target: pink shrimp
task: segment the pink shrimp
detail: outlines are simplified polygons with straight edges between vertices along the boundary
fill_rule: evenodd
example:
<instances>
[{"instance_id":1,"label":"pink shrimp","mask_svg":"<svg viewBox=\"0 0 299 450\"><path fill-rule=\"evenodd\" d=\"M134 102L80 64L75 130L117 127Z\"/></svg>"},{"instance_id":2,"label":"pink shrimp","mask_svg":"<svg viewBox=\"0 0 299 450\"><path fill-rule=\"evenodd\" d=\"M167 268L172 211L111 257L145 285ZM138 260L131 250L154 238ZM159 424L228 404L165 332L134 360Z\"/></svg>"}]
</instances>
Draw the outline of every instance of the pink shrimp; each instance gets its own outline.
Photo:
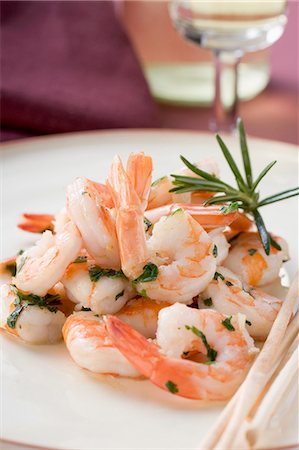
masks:
<instances>
[{"instance_id":1,"label":"pink shrimp","mask_svg":"<svg viewBox=\"0 0 299 450\"><path fill-rule=\"evenodd\" d=\"M243 380L256 351L253 342L245 328L245 317L234 317L229 324L234 328L230 331L224 324L226 316L211 310L197 310L178 303L170 307L162 309L159 316L157 337L161 326L160 317L170 315L168 322L172 324L168 329L164 329L168 336L164 336L164 348L159 347L154 343L147 340L128 325L122 322L116 317L110 316L106 319L106 323L109 336L113 343L134 367L154 384L163 389L183 397L200 400L226 400L234 393ZM173 339L184 342L184 353L196 351L206 355L212 354L214 361L207 363L194 361L181 358L181 355L172 356L171 351Z\"/></svg>"}]
</instances>

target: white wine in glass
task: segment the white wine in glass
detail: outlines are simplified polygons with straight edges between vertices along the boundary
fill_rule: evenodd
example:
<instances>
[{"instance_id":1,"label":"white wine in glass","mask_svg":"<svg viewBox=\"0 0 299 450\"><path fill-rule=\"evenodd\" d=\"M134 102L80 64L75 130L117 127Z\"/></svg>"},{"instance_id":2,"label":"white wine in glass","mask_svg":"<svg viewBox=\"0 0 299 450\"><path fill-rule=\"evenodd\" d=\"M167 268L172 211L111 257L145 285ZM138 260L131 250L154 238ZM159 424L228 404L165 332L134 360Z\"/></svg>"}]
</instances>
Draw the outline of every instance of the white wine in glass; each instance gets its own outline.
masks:
<instances>
[{"instance_id":1,"label":"white wine in glass","mask_svg":"<svg viewBox=\"0 0 299 450\"><path fill-rule=\"evenodd\" d=\"M238 106L237 87L237 67L244 53L267 48L280 38L283 33L286 22L286 0L177 0L171 0L170 5L170 15L178 31L187 39L204 48L211 49L215 56L215 83L214 116L211 122L211 129L216 130L225 130L230 131L234 129ZM227 73L232 74L227 78Z\"/></svg>"}]
</instances>

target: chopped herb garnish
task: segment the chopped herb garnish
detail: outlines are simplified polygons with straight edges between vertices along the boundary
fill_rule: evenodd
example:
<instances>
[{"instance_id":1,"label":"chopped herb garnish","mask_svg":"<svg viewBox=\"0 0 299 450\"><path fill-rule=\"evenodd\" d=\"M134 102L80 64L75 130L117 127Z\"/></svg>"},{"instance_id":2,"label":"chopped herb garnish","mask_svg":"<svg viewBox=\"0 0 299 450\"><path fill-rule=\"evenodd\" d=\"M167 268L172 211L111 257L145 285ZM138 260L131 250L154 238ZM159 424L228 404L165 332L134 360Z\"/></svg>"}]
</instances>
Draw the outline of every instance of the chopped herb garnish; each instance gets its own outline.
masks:
<instances>
[{"instance_id":1,"label":"chopped herb garnish","mask_svg":"<svg viewBox=\"0 0 299 450\"><path fill-rule=\"evenodd\" d=\"M90 193L87 191L83 191L82 190L81 195L89 195L87 196L91 197Z\"/></svg>"},{"instance_id":2,"label":"chopped herb garnish","mask_svg":"<svg viewBox=\"0 0 299 450\"><path fill-rule=\"evenodd\" d=\"M152 225L152 223L145 217L143 218L146 229L145 228L146 233L150 228Z\"/></svg>"},{"instance_id":3,"label":"chopped herb garnish","mask_svg":"<svg viewBox=\"0 0 299 450\"><path fill-rule=\"evenodd\" d=\"M16 274L20 272L24 265L26 261L27 257L23 257L19 260L21 261L17 264L16 265Z\"/></svg>"},{"instance_id":4,"label":"chopped herb garnish","mask_svg":"<svg viewBox=\"0 0 299 450\"><path fill-rule=\"evenodd\" d=\"M185 327L187 330L191 330L194 334L200 338L205 346L207 351L207 356L210 361L215 361L217 355L217 351L212 348L211 347L208 343L205 335L204 334L204 333L194 326L190 327L189 325L185 325Z\"/></svg>"},{"instance_id":5,"label":"chopped herb garnish","mask_svg":"<svg viewBox=\"0 0 299 450\"><path fill-rule=\"evenodd\" d=\"M81 311L91 311L91 308L82 306L81 309Z\"/></svg>"},{"instance_id":6,"label":"chopped herb garnish","mask_svg":"<svg viewBox=\"0 0 299 450\"><path fill-rule=\"evenodd\" d=\"M217 258L218 254L218 250L217 245L214 245L213 250L212 252L214 257Z\"/></svg>"},{"instance_id":7,"label":"chopped herb garnish","mask_svg":"<svg viewBox=\"0 0 299 450\"><path fill-rule=\"evenodd\" d=\"M182 208L178 208L174 210L170 215L171 216L173 216L179 212L182 212L184 210Z\"/></svg>"},{"instance_id":8,"label":"chopped herb garnish","mask_svg":"<svg viewBox=\"0 0 299 450\"><path fill-rule=\"evenodd\" d=\"M228 287L233 286L233 283L229 282L231 281L226 281L225 283Z\"/></svg>"},{"instance_id":9,"label":"chopped herb garnish","mask_svg":"<svg viewBox=\"0 0 299 450\"><path fill-rule=\"evenodd\" d=\"M117 271L112 269L104 269L96 265L92 265L88 268L90 280L93 282L97 282L101 277L118 278L126 278L124 274L121 270Z\"/></svg>"},{"instance_id":10,"label":"chopped herb garnish","mask_svg":"<svg viewBox=\"0 0 299 450\"><path fill-rule=\"evenodd\" d=\"M249 251L248 252L250 256L253 256L257 251L257 249L251 248L247 250Z\"/></svg>"},{"instance_id":11,"label":"chopped herb garnish","mask_svg":"<svg viewBox=\"0 0 299 450\"><path fill-rule=\"evenodd\" d=\"M235 331L235 329L233 325L231 323L232 316L231 316L227 318L222 321L222 324L230 331Z\"/></svg>"},{"instance_id":12,"label":"chopped herb garnish","mask_svg":"<svg viewBox=\"0 0 299 450\"><path fill-rule=\"evenodd\" d=\"M228 214L238 210L239 209L239 205L238 202L233 202L226 206L222 206L220 209L220 211L224 214Z\"/></svg>"},{"instance_id":13,"label":"chopped herb garnish","mask_svg":"<svg viewBox=\"0 0 299 450\"><path fill-rule=\"evenodd\" d=\"M188 351L183 351L183 356L185 356L185 357L189 355L190 352Z\"/></svg>"},{"instance_id":14,"label":"chopped herb garnish","mask_svg":"<svg viewBox=\"0 0 299 450\"><path fill-rule=\"evenodd\" d=\"M211 298L204 299L203 302L206 306L212 306L213 302L212 303L212 298L210 297Z\"/></svg>"},{"instance_id":15,"label":"chopped herb garnish","mask_svg":"<svg viewBox=\"0 0 299 450\"><path fill-rule=\"evenodd\" d=\"M161 181L167 178L167 176L163 176L159 178L153 182L152 182L151 186L153 187L155 186Z\"/></svg>"},{"instance_id":16,"label":"chopped herb garnish","mask_svg":"<svg viewBox=\"0 0 299 450\"><path fill-rule=\"evenodd\" d=\"M143 282L149 282L154 281L157 279L158 275L158 267L154 264L150 262L143 267L143 273L138 277L134 280L133 279L133 284L137 284Z\"/></svg>"},{"instance_id":17,"label":"chopped herb garnish","mask_svg":"<svg viewBox=\"0 0 299 450\"><path fill-rule=\"evenodd\" d=\"M176 384L170 380L166 382L165 385L169 392L172 392L170 393L175 394L179 392L178 388Z\"/></svg>"},{"instance_id":18,"label":"chopped herb garnish","mask_svg":"<svg viewBox=\"0 0 299 450\"><path fill-rule=\"evenodd\" d=\"M15 309L13 311L7 318L7 326L13 329L16 327L16 323L18 318L23 310L25 306L26 305L17 305Z\"/></svg>"},{"instance_id":19,"label":"chopped herb garnish","mask_svg":"<svg viewBox=\"0 0 299 450\"><path fill-rule=\"evenodd\" d=\"M289 261L289 259L285 259L281 262L285 263Z\"/></svg>"},{"instance_id":20,"label":"chopped herb garnish","mask_svg":"<svg viewBox=\"0 0 299 450\"><path fill-rule=\"evenodd\" d=\"M24 252L23 248L22 250L21 248L17 254L17 256L19 256L23 254Z\"/></svg>"},{"instance_id":21,"label":"chopped herb garnish","mask_svg":"<svg viewBox=\"0 0 299 450\"><path fill-rule=\"evenodd\" d=\"M77 257L73 262L74 263L83 263L87 262L87 256L81 256L81 255Z\"/></svg>"},{"instance_id":22,"label":"chopped herb garnish","mask_svg":"<svg viewBox=\"0 0 299 450\"><path fill-rule=\"evenodd\" d=\"M145 289L142 289L139 293L139 295L145 298L147 298L147 293Z\"/></svg>"},{"instance_id":23,"label":"chopped herb garnish","mask_svg":"<svg viewBox=\"0 0 299 450\"><path fill-rule=\"evenodd\" d=\"M12 313L8 316L7 321L7 325L11 328L15 328L17 319L24 308L28 306L37 306L41 308L47 308L51 312L56 313L57 309L56 305L60 305L61 303L59 294L47 294L43 297L38 296L34 294L25 294L19 291L15 285L11 285L11 290L15 293L16 297L14 303L16 307Z\"/></svg>"},{"instance_id":24,"label":"chopped herb garnish","mask_svg":"<svg viewBox=\"0 0 299 450\"><path fill-rule=\"evenodd\" d=\"M123 296L125 291L123 289L122 291L118 293L115 297L115 301L119 300L117 299Z\"/></svg>"},{"instance_id":25,"label":"chopped herb garnish","mask_svg":"<svg viewBox=\"0 0 299 450\"><path fill-rule=\"evenodd\" d=\"M271 245L278 249L278 244L271 237L267 229L260 212L261 207L299 195L299 187L289 189L267 197L261 200L259 191L257 189L261 181L274 165L276 161L269 163L254 180L244 126L240 118L237 122L239 134L240 147L244 169L244 175L241 174L239 167L225 143L219 135L216 136L217 141L226 160L235 178L236 185L232 186L214 175L200 169L181 155L182 162L198 177L193 177L182 175L172 175L174 188L169 191L179 193L208 191L214 194L203 205L217 205L227 204L220 209L226 214L239 209L252 216L258 230L259 236L266 254L270 254Z\"/></svg>"},{"instance_id":26,"label":"chopped herb garnish","mask_svg":"<svg viewBox=\"0 0 299 450\"><path fill-rule=\"evenodd\" d=\"M225 280L224 276L220 273L219 272L215 272L213 279L215 280L219 280L217 279L219 278L224 281Z\"/></svg>"},{"instance_id":27,"label":"chopped herb garnish","mask_svg":"<svg viewBox=\"0 0 299 450\"><path fill-rule=\"evenodd\" d=\"M250 321L246 320L245 323L249 326L253 325L252 324Z\"/></svg>"}]
</instances>

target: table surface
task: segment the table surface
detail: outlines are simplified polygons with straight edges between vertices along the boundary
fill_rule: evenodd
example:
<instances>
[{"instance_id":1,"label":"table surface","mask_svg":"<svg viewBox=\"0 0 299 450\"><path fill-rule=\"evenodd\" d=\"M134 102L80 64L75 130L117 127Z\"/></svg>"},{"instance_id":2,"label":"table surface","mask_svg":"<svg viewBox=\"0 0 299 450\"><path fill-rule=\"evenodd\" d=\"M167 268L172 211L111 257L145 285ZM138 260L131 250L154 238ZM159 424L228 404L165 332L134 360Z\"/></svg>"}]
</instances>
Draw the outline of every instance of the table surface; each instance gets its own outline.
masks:
<instances>
[{"instance_id":1,"label":"table surface","mask_svg":"<svg viewBox=\"0 0 299 450\"><path fill-rule=\"evenodd\" d=\"M266 90L253 100L241 103L240 108L240 115L244 121L248 133L255 136L267 139L282 141L295 144L299 144L298 128L299 121L298 112L298 87L273 81L271 81ZM210 117L212 113L210 108L201 108L177 107L170 105L158 105L158 119L162 128L170 128L199 130L204 131L208 130Z\"/></svg>"}]
</instances>

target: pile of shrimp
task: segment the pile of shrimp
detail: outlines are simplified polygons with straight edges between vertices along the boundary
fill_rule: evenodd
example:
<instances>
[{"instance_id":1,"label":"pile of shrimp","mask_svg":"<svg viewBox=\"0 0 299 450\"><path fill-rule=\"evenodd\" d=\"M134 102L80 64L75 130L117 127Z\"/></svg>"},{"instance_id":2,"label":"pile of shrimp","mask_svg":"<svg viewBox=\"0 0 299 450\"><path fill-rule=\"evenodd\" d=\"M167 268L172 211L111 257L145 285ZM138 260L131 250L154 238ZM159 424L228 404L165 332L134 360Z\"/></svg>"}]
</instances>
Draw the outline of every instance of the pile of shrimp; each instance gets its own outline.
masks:
<instances>
[{"instance_id":1,"label":"pile of shrimp","mask_svg":"<svg viewBox=\"0 0 299 450\"><path fill-rule=\"evenodd\" d=\"M282 250L272 247L269 257L265 254L258 235L250 219L239 212L224 214L218 206L204 207L202 203L213 194L208 192L179 194L170 193L173 184L169 175L152 182L152 158L142 153L129 155L126 168L118 156L113 159L109 175L103 185L80 176L67 186L65 208L55 216L48 214L24 214L20 228L28 232L43 233L34 245L12 259L2 262L2 270L12 269L13 275L10 282L1 286L1 328L29 344L53 344L63 338L67 349L75 363L91 372L136 378L145 377L160 388L177 395L198 400L225 400L231 396L242 382L257 352L254 340L265 340L280 308L282 301L265 293L263 287L277 279L282 263L288 259L288 247L284 239L274 236ZM197 162L199 168L218 175L219 169L213 160ZM181 173L190 175L188 168Z\"/></svg>"}]
</instances>

